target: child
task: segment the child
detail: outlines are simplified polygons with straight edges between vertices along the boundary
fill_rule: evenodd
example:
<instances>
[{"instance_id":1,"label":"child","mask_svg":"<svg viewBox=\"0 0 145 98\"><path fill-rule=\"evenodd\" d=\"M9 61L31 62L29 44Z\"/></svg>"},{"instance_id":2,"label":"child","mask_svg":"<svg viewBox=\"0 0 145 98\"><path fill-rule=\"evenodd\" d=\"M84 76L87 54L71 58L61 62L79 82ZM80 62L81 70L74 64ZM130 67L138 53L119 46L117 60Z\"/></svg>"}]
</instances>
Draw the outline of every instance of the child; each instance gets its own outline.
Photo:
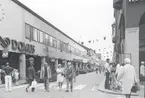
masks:
<instances>
[{"instance_id":1,"label":"child","mask_svg":"<svg viewBox=\"0 0 145 98\"><path fill-rule=\"evenodd\" d=\"M14 77L15 75L15 83L18 87L19 76L19 74L18 70L15 70Z\"/></svg>"}]
</instances>

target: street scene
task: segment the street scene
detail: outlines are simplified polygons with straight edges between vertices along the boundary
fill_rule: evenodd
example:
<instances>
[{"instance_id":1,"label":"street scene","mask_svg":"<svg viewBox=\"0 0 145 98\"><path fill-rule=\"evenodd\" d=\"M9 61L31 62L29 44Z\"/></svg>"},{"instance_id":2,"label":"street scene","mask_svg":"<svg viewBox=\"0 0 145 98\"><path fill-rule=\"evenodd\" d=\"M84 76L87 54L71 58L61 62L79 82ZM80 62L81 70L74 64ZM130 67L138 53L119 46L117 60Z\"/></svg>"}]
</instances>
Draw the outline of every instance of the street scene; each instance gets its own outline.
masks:
<instances>
[{"instance_id":1,"label":"street scene","mask_svg":"<svg viewBox=\"0 0 145 98\"><path fill-rule=\"evenodd\" d=\"M145 98L145 0L69 0L0 0L0 98Z\"/></svg>"}]
</instances>

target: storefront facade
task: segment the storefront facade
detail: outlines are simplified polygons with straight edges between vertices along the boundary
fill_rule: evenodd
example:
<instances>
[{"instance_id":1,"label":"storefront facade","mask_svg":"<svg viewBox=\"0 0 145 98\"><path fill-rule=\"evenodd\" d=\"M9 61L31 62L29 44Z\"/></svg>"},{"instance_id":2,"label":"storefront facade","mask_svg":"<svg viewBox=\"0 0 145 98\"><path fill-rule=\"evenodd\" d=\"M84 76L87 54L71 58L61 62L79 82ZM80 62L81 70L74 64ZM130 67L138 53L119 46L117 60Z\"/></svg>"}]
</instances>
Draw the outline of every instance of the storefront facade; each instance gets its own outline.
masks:
<instances>
[{"instance_id":1,"label":"storefront facade","mask_svg":"<svg viewBox=\"0 0 145 98\"><path fill-rule=\"evenodd\" d=\"M2 14L0 17L0 46L0 55L1 53L0 60L0 65L4 65L7 61L11 63L11 66L19 70L21 79L25 79L26 77L26 70L29 65L29 60L28 62L29 57L34 57L35 61L35 68L37 71L41 69L41 64L45 61L46 61L51 64L51 68L54 69L54 73L56 68L59 63L62 63L66 65L67 61L73 61L74 57L76 59L81 59L84 63L87 62L87 50L85 49L78 43L60 30L38 15L30 9L18 1L16 0L1 0L0 3L0 9L2 10ZM2 54L8 51L8 57L4 58Z\"/></svg>"},{"instance_id":2,"label":"storefront facade","mask_svg":"<svg viewBox=\"0 0 145 98\"><path fill-rule=\"evenodd\" d=\"M113 36L113 41L115 44L115 48L114 48L117 60L121 63L122 63L125 57L131 58L132 64L135 68L137 73L137 76L139 76L139 71L140 63L141 61L145 61L145 41L144 43L145 35L145 20L145 2L141 0L116 0L116 3L115 0L113 4L114 6L114 16L116 20L113 26L113 27L115 30L115 36Z\"/></svg>"}]
</instances>

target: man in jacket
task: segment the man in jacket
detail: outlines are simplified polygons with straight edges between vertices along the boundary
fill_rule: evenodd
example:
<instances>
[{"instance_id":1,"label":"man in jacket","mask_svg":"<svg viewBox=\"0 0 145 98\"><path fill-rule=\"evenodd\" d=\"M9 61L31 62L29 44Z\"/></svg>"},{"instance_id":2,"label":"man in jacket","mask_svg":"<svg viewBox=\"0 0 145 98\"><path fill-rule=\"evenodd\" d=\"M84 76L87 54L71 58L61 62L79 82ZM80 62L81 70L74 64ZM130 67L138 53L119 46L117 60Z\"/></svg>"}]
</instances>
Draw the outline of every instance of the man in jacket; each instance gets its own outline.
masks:
<instances>
[{"instance_id":1,"label":"man in jacket","mask_svg":"<svg viewBox=\"0 0 145 98\"><path fill-rule=\"evenodd\" d=\"M28 81L28 85L26 89L26 91L27 93L30 86L31 86L32 82L35 78L36 70L35 72L34 63L34 58L30 57L32 58L29 58L29 61L30 65L27 70L27 75L28 73L27 77Z\"/></svg>"},{"instance_id":2,"label":"man in jacket","mask_svg":"<svg viewBox=\"0 0 145 98\"><path fill-rule=\"evenodd\" d=\"M14 70L11 66L10 68L8 61L6 64L6 68L5 66L4 69L3 68L5 75L5 85L6 93L7 91L11 92L12 88L12 76L11 75L13 70Z\"/></svg>"},{"instance_id":3,"label":"man in jacket","mask_svg":"<svg viewBox=\"0 0 145 98\"><path fill-rule=\"evenodd\" d=\"M73 85L74 71L73 66L69 61L65 72L65 73L67 85L66 92L69 92L69 83L70 85L70 89L72 93L73 89Z\"/></svg>"},{"instance_id":4,"label":"man in jacket","mask_svg":"<svg viewBox=\"0 0 145 98\"><path fill-rule=\"evenodd\" d=\"M45 90L48 92L49 92L49 80L50 80L52 76L51 75L51 70L49 65L45 62L46 63L42 64L40 75L40 79L43 79L44 81Z\"/></svg>"},{"instance_id":5,"label":"man in jacket","mask_svg":"<svg viewBox=\"0 0 145 98\"><path fill-rule=\"evenodd\" d=\"M109 65L110 59L106 59L106 63L104 67L105 67L105 73L106 77L105 82L105 89L109 89L109 81L110 69L110 63Z\"/></svg>"}]
</instances>

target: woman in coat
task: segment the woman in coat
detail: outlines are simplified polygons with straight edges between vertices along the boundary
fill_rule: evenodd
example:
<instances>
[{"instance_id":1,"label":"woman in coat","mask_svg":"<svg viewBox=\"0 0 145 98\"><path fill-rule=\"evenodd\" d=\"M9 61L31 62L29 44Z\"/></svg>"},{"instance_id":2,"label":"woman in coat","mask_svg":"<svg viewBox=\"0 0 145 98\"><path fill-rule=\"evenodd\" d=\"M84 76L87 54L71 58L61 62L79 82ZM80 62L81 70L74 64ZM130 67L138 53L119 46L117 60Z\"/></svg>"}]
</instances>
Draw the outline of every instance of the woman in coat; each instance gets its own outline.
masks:
<instances>
[{"instance_id":1,"label":"woman in coat","mask_svg":"<svg viewBox=\"0 0 145 98\"><path fill-rule=\"evenodd\" d=\"M131 90L135 83L137 83L137 79L135 69L131 64L131 60L128 58L125 59L125 64L123 68L119 74L118 75L117 79L118 81L122 79L122 93L127 97L125 98L130 98Z\"/></svg>"},{"instance_id":2,"label":"woman in coat","mask_svg":"<svg viewBox=\"0 0 145 98\"><path fill-rule=\"evenodd\" d=\"M58 64L58 67L56 71L57 71L57 79L59 90L62 90L63 80L64 82L64 75L63 77L64 71L62 67L61 69L61 64Z\"/></svg>"}]
</instances>

